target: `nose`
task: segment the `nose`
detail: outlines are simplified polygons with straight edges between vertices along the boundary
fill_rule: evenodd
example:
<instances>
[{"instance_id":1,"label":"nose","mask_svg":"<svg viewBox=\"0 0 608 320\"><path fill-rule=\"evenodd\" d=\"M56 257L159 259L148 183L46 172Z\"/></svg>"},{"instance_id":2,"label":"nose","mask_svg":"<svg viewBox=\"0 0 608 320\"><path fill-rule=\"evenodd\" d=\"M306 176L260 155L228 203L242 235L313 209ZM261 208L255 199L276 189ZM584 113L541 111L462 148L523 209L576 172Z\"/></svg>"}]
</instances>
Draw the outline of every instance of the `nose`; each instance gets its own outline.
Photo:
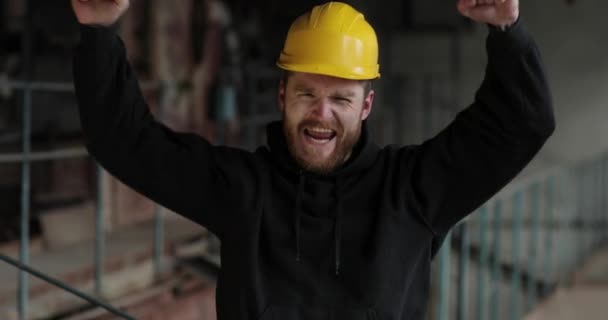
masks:
<instances>
[{"instance_id":1,"label":"nose","mask_svg":"<svg viewBox=\"0 0 608 320\"><path fill-rule=\"evenodd\" d=\"M328 119L332 117L332 112L331 105L327 99L318 99L313 106L313 115L314 115L319 118L324 119Z\"/></svg>"}]
</instances>

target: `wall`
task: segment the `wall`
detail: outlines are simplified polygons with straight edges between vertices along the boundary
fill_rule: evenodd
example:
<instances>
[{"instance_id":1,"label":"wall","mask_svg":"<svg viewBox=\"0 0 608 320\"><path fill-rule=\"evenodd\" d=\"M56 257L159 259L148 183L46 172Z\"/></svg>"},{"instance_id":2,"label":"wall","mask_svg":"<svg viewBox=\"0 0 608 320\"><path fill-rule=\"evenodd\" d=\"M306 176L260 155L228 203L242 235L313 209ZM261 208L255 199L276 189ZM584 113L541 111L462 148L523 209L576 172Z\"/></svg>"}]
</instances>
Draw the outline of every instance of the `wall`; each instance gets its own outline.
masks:
<instances>
[{"instance_id":1,"label":"wall","mask_svg":"<svg viewBox=\"0 0 608 320\"><path fill-rule=\"evenodd\" d=\"M608 44L606 40L608 25L605 15L608 9L608 3L598 0L578 1L572 6L567 5L565 1L552 1L548 3L544 1L522 1L522 16L528 28L538 43L546 65L549 81L552 89L558 129L538 156L544 165L564 164L595 156L608 148L608 127L605 123L608 117ZM462 91L472 94L476 87L485 62L481 40L486 30L479 30L475 34L465 38L463 60L464 79Z\"/></svg>"},{"instance_id":2,"label":"wall","mask_svg":"<svg viewBox=\"0 0 608 320\"><path fill-rule=\"evenodd\" d=\"M527 171L536 171L549 166L565 164L597 155L608 148L608 126L604 123L608 117L608 45L605 40L608 23L605 17L608 7L608 3L599 0L581 1L570 6L564 1L545 2L537 1L521 1L521 17L537 42L545 61L549 81L552 89L558 129ZM445 34L421 34L403 32L392 35L391 40L381 49L390 51L383 64L389 66L382 71L401 77L414 77L430 72L447 78L450 71L446 61L450 58L448 38ZM469 104L482 79L486 61L484 45L487 28L482 25L475 25L472 32L465 32L461 37L461 75L458 88L458 104L453 107L457 109ZM404 90L402 94L407 95L410 91ZM444 127L442 122L437 129Z\"/></svg>"}]
</instances>

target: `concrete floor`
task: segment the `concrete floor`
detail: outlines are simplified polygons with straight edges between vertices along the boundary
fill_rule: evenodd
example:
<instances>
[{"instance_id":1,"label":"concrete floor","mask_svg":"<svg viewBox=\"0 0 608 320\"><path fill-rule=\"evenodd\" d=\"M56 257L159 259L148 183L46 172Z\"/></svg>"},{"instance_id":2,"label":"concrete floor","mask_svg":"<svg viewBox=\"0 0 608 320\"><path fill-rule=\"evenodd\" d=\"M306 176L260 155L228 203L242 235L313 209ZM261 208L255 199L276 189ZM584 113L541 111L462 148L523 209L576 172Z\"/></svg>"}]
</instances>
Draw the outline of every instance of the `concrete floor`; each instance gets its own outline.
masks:
<instances>
[{"instance_id":1,"label":"concrete floor","mask_svg":"<svg viewBox=\"0 0 608 320\"><path fill-rule=\"evenodd\" d=\"M568 319L603 320L608 319L608 246L600 250L587 261L575 276L570 286L558 289L554 295L544 302L533 312L524 319L527 320L564 320Z\"/></svg>"}]
</instances>

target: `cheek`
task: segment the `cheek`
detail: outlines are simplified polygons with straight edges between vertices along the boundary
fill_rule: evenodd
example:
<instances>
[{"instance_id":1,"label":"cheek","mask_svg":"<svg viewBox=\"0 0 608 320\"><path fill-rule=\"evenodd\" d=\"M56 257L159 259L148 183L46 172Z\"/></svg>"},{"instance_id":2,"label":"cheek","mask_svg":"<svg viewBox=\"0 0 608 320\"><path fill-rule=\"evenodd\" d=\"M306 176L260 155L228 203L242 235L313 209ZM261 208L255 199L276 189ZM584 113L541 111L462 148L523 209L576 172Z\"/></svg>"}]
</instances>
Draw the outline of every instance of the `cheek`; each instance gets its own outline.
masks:
<instances>
[{"instance_id":1,"label":"cheek","mask_svg":"<svg viewBox=\"0 0 608 320\"><path fill-rule=\"evenodd\" d=\"M340 115L337 117L339 122L343 128L345 132L350 132L356 129L360 121L361 121L360 116L360 112L351 112L351 113Z\"/></svg>"},{"instance_id":2,"label":"cheek","mask_svg":"<svg viewBox=\"0 0 608 320\"><path fill-rule=\"evenodd\" d=\"M289 126L291 128L296 131L298 125L302 118L302 117L297 111L297 107L296 109L293 105L291 106L286 106L286 107L283 114L284 120Z\"/></svg>"},{"instance_id":3,"label":"cheek","mask_svg":"<svg viewBox=\"0 0 608 320\"><path fill-rule=\"evenodd\" d=\"M288 104L287 103L284 112L284 116L290 120L292 122L298 122L302 120L306 115L305 113L307 109L304 105L297 103L292 102Z\"/></svg>"}]
</instances>

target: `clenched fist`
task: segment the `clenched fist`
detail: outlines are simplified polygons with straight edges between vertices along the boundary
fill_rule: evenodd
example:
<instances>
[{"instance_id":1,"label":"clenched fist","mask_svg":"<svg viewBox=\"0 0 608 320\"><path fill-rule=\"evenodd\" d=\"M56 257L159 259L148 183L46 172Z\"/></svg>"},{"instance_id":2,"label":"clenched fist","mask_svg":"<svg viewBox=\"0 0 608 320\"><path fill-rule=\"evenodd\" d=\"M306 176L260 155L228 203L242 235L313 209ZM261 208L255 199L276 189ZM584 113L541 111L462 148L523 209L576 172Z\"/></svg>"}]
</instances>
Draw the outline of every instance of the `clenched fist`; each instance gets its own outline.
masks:
<instances>
[{"instance_id":1,"label":"clenched fist","mask_svg":"<svg viewBox=\"0 0 608 320\"><path fill-rule=\"evenodd\" d=\"M461 14L475 21L492 25L502 29L506 28L516 22L519 16L519 0L458 0L457 7Z\"/></svg>"},{"instance_id":2,"label":"clenched fist","mask_svg":"<svg viewBox=\"0 0 608 320\"><path fill-rule=\"evenodd\" d=\"M111 26L116 22L129 7L129 0L71 0L73 9L78 20L81 24L93 26Z\"/></svg>"}]
</instances>

